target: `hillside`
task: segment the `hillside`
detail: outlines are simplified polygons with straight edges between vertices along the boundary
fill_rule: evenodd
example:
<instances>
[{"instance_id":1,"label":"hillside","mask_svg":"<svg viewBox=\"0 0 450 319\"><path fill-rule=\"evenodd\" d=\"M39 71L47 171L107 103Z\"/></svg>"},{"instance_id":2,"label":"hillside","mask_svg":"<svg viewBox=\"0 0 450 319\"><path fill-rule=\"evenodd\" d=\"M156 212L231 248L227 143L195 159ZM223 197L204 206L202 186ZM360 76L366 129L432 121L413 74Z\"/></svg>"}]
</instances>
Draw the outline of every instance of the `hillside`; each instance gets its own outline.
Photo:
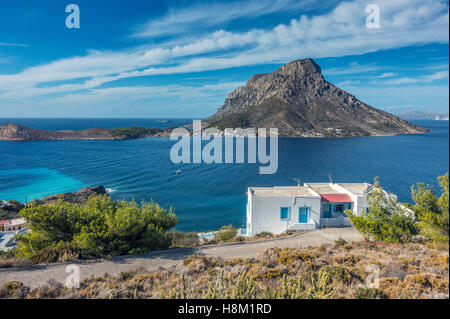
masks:
<instances>
[{"instance_id":1,"label":"hillside","mask_svg":"<svg viewBox=\"0 0 450 319\"><path fill-rule=\"evenodd\" d=\"M270 248L262 252L257 257L228 258L200 255L193 255L187 258L173 258L171 266L149 270L142 266L122 271L118 275L110 273L112 267L106 267L97 275L88 276L80 283L80 289L70 289L54 279L43 284L29 286L29 283L20 281L21 273L16 271L15 281L1 281L1 276L7 272L0 273L0 299L5 298L19 299L26 298L35 299L45 298L66 299L147 299L151 298L224 299L245 299L266 298L295 299L372 299L376 298L389 299L409 299L413 298L428 299L440 298L449 299L448 246L442 245L409 244L401 245L389 243L361 241L351 243L341 239L324 245L292 248ZM366 285L371 274L368 270L377 271L379 280L376 288ZM61 270L49 269L55 275L65 275L62 263ZM221 247L230 251L236 250L236 245ZM129 261L122 260L118 263L125 267Z\"/></svg>"},{"instance_id":2,"label":"hillside","mask_svg":"<svg viewBox=\"0 0 450 319\"><path fill-rule=\"evenodd\" d=\"M245 86L238 88L229 94L223 106L212 116L204 120L208 127L229 128L278 128L280 136L300 136L311 137L334 136L377 136L401 134L415 134L428 132L428 129L419 126L388 113L370 106L360 101L354 96L326 81L322 75L320 67L311 59L304 59L295 61L283 66L272 73L254 75Z\"/></svg>"}]
</instances>

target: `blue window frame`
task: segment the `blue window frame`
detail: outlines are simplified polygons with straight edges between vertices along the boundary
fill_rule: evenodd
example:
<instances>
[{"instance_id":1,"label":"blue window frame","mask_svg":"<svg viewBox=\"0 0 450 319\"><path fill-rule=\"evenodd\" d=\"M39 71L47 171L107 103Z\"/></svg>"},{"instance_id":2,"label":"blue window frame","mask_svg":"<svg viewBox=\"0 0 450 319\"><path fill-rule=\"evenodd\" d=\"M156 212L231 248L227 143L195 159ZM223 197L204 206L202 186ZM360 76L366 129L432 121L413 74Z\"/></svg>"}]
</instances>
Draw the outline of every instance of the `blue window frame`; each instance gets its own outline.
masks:
<instances>
[{"instance_id":1,"label":"blue window frame","mask_svg":"<svg viewBox=\"0 0 450 319\"><path fill-rule=\"evenodd\" d=\"M290 218L290 207L281 207L280 210L280 219L283 220L289 220Z\"/></svg>"},{"instance_id":2,"label":"blue window frame","mask_svg":"<svg viewBox=\"0 0 450 319\"><path fill-rule=\"evenodd\" d=\"M352 208L352 203L347 203L347 205L346 209L351 210Z\"/></svg>"},{"instance_id":3,"label":"blue window frame","mask_svg":"<svg viewBox=\"0 0 450 319\"><path fill-rule=\"evenodd\" d=\"M310 218L310 207L299 207L298 211L299 213L299 223L308 223L308 222Z\"/></svg>"}]
</instances>

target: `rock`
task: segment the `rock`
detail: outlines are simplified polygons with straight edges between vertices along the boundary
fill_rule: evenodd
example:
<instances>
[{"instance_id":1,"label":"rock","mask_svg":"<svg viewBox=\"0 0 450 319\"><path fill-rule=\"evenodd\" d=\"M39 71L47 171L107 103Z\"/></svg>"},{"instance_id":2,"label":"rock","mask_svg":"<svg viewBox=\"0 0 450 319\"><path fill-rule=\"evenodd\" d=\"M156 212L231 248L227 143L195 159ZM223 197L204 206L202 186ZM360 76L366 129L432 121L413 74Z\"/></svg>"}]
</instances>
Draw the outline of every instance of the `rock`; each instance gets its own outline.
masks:
<instances>
[{"instance_id":1,"label":"rock","mask_svg":"<svg viewBox=\"0 0 450 319\"><path fill-rule=\"evenodd\" d=\"M66 202L78 204L84 204L91 196L96 195L102 195L107 194L106 190L105 190L104 186L98 186L94 187L86 187L76 192L72 193L65 193L53 195L48 196L39 201L40 204L47 204L56 202L60 199Z\"/></svg>"},{"instance_id":2,"label":"rock","mask_svg":"<svg viewBox=\"0 0 450 319\"><path fill-rule=\"evenodd\" d=\"M374 108L360 101L354 96L342 90L325 80L318 65L311 58L292 62L283 66L272 73L254 75L245 86L238 88L228 95L223 106L212 116L204 120L207 127L228 128L278 128L280 136L298 136L311 137L334 136L360 136L406 134L426 133L428 130L391 114Z\"/></svg>"}]
</instances>

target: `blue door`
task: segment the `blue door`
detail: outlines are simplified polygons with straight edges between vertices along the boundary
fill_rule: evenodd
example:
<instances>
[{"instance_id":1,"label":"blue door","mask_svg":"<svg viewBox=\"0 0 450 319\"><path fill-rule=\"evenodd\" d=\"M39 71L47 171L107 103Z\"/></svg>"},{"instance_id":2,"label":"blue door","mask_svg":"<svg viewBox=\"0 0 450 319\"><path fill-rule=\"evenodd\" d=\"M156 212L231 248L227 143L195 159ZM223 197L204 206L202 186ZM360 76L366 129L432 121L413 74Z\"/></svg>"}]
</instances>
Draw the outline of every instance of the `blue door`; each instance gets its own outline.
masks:
<instances>
[{"instance_id":1,"label":"blue door","mask_svg":"<svg viewBox=\"0 0 450 319\"><path fill-rule=\"evenodd\" d=\"M331 211L332 205L330 204L323 204L323 218L331 218Z\"/></svg>"},{"instance_id":2,"label":"blue door","mask_svg":"<svg viewBox=\"0 0 450 319\"><path fill-rule=\"evenodd\" d=\"M299 207L299 223L308 223L310 215L310 207Z\"/></svg>"}]
</instances>

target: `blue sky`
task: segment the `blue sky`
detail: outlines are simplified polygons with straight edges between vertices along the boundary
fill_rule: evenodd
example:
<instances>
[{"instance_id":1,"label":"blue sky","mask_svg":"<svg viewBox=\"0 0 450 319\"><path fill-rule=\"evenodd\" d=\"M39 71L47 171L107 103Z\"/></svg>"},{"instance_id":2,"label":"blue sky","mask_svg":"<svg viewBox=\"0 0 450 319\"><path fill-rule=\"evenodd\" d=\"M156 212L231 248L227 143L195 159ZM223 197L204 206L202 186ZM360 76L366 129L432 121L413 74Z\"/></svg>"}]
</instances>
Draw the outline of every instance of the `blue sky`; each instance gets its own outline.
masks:
<instances>
[{"instance_id":1,"label":"blue sky","mask_svg":"<svg viewBox=\"0 0 450 319\"><path fill-rule=\"evenodd\" d=\"M449 38L448 1L434 0L423 1L417 0L341 1L327 0L167 1L57 0L1 0L0 5L0 117L206 117L222 105L229 92L242 85L254 74L274 71L278 67L295 59L311 57L320 65L327 80L355 95L364 102L392 113L399 113L405 110L425 110L448 114ZM81 29L66 29L66 6L71 3L78 4L81 14ZM374 2L380 7L380 29L366 28L366 5Z\"/></svg>"}]
</instances>

